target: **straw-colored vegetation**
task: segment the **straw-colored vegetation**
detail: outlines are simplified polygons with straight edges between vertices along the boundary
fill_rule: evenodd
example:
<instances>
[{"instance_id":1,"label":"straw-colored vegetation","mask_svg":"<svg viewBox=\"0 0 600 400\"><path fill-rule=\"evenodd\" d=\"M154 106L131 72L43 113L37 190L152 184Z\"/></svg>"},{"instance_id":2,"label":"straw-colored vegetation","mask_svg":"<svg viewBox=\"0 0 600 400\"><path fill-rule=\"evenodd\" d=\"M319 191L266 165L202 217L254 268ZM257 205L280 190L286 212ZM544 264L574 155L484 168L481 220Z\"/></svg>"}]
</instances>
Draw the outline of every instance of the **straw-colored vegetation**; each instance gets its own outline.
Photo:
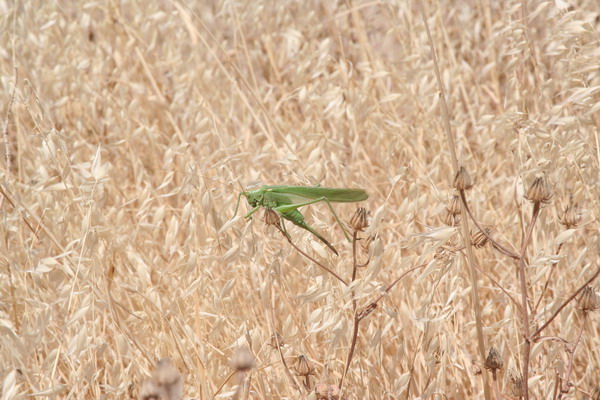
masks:
<instances>
[{"instance_id":1,"label":"straw-colored vegetation","mask_svg":"<svg viewBox=\"0 0 600 400\"><path fill-rule=\"evenodd\" d=\"M38 397L71 398L149 398L154 392L170 399L253 398L446 399L526 397L523 374L529 377L529 399L600 398L600 319L594 279L600 267L599 243L600 81L600 7L597 0L425 2L409 1L58 1L0 1L1 144L0 161L0 378L3 399ZM242 216L250 210L244 197L235 220L231 220L239 191L260 184L364 188L370 196L366 202L333 205L346 224L359 205L371 212L354 217L357 264L370 262L353 273L353 251L325 203L300 208L306 219L341 253L336 256L314 236L287 223L291 244L278 228L278 219L259 211L249 223ZM445 117L434 67L438 66L449 113ZM461 194L484 233L466 216ZM464 231L473 233L472 246L464 247ZM453 177L461 165L469 176Z\"/></svg>"}]
</instances>

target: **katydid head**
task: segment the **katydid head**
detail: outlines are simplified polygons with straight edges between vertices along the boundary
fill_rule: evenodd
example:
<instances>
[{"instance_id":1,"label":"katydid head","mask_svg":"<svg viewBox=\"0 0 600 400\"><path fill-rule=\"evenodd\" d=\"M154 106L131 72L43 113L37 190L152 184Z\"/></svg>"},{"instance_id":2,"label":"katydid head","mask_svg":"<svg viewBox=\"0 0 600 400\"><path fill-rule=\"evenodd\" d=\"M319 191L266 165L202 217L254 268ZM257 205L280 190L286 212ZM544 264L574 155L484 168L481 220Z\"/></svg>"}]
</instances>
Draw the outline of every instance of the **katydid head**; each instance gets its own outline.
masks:
<instances>
[{"instance_id":1,"label":"katydid head","mask_svg":"<svg viewBox=\"0 0 600 400\"><path fill-rule=\"evenodd\" d=\"M263 200L264 194L262 190L256 190L252 191L242 192L242 193L246 198L249 204L252 208L254 208L263 203Z\"/></svg>"}]
</instances>

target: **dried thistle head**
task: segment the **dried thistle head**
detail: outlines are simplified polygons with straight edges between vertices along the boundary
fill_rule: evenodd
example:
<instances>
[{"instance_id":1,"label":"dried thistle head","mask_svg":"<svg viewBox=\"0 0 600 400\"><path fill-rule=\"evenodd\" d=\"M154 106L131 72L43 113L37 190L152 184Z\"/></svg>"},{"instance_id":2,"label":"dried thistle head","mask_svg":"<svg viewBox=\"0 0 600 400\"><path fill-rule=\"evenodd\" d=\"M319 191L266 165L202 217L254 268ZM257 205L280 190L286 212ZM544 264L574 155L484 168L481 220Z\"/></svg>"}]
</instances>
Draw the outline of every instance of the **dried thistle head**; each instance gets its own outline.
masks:
<instances>
[{"instance_id":1,"label":"dried thistle head","mask_svg":"<svg viewBox=\"0 0 600 400\"><path fill-rule=\"evenodd\" d=\"M340 388L336 385L324 383L318 383L315 388L316 400L340 400Z\"/></svg>"},{"instance_id":2,"label":"dried thistle head","mask_svg":"<svg viewBox=\"0 0 600 400\"><path fill-rule=\"evenodd\" d=\"M500 354L496 348L491 347L486 358L484 365L485 368L495 373L498 369L502 369L504 364Z\"/></svg>"},{"instance_id":3,"label":"dried thistle head","mask_svg":"<svg viewBox=\"0 0 600 400\"><path fill-rule=\"evenodd\" d=\"M510 388L513 395L517 397L522 397L524 393L523 383L523 379L520 373L513 370L509 370L510 384Z\"/></svg>"},{"instance_id":4,"label":"dried thistle head","mask_svg":"<svg viewBox=\"0 0 600 400\"><path fill-rule=\"evenodd\" d=\"M447 209L446 208L445 213L443 220L444 224L448 226L454 227L459 225L461 220L460 215L461 214L453 214Z\"/></svg>"},{"instance_id":5,"label":"dried thistle head","mask_svg":"<svg viewBox=\"0 0 600 400\"><path fill-rule=\"evenodd\" d=\"M369 248L373 242L378 238L377 234L372 234L374 235L371 235L367 238L366 239L361 241L361 247L364 252L367 253L369 252Z\"/></svg>"},{"instance_id":6,"label":"dried thistle head","mask_svg":"<svg viewBox=\"0 0 600 400\"><path fill-rule=\"evenodd\" d=\"M481 248L485 246L488 242L488 236L490 236L491 230L490 228L484 228L485 233L479 230L471 235L471 242L474 248Z\"/></svg>"},{"instance_id":7,"label":"dried thistle head","mask_svg":"<svg viewBox=\"0 0 600 400\"><path fill-rule=\"evenodd\" d=\"M529 201L535 204L548 203L552 196L552 191L545 175L543 175L535 178L535 179L528 189L525 196Z\"/></svg>"},{"instance_id":8,"label":"dried thistle head","mask_svg":"<svg viewBox=\"0 0 600 400\"><path fill-rule=\"evenodd\" d=\"M565 209L559 220L560 223L566 227L566 229L570 229L577 226L581 221L581 214L577 206L571 202L570 202Z\"/></svg>"},{"instance_id":9,"label":"dried thistle head","mask_svg":"<svg viewBox=\"0 0 600 400\"><path fill-rule=\"evenodd\" d=\"M361 232L369 226L368 217L370 213L363 207L359 207L353 214L350 220L349 224L352 229L358 232Z\"/></svg>"},{"instance_id":10,"label":"dried thistle head","mask_svg":"<svg viewBox=\"0 0 600 400\"><path fill-rule=\"evenodd\" d=\"M315 370L313 364L307 357L303 355L299 355L297 358L296 363L294 368L298 376L305 376L303 377L309 376L314 374Z\"/></svg>"},{"instance_id":11,"label":"dried thistle head","mask_svg":"<svg viewBox=\"0 0 600 400\"><path fill-rule=\"evenodd\" d=\"M600 301L596 293L595 289L591 286L587 286L582 292L579 297L577 304L578 308L586 312L594 311L600 308Z\"/></svg>"},{"instance_id":12,"label":"dried thistle head","mask_svg":"<svg viewBox=\"0 0 600 400\"><path fill-rule=\"evenodd\" d=\"M231 367L240 372L245 372L255 367L255 360L254 356L249 348L245 346L240 346L235 352L230 360Z\"/></svg>"},{"instance_id":13,"label":"dried thistle head","mask_svg":"<svg viewBox=\"0 0 600 400\"><path fill-rule=\"evenodd\" d=\"M461 166L456 174L453 182L453 186L456 190L463 191L472 188L473 184L470 176L465 168Z\"/></svg>"},{"instance_id":14,"label":"dried thistle head","mask_svg":"<svg viewBox=\"0 0 600 400\"><path fill-rule=\"evenodd\" d=\"M269 208L265 208L264 216L263 221L268 225L275 226L279 226L280 222L280 217L278 213L273 210Z\"/></svg>"},{"instance_id":15,"label":"dried thistle head","mask_svg":"<svg viewBox=\"0 0 600 400\"><path fill-rule=\"evenodd\" d=\"M283 337L277 332L276 332L271 336L269 344L272 348L276 349L285 345L285 341Z\"/></svg>"},{"instance_id":16,"label":"dried thistle head","mask_svg":"<svg viewBox=\"0 0 600 400\"><path fill-rule=\"evenodd\" d=\"M446 208L449 214L456 215L457 215L461 214L462 210L461 205L461 199L459 195L455 194L456 195L453 195L449 202L447 207Z\"/></svg>"},{"instance_id":17,"label":"dried thistle head","mask_svg":"<svg viewBox=\"0 0 600 400\"><path fill-rule=\"evenodd\" d=\"M172 364L169 358L159 360L157 363L150 379L145 381L142 385L140 392L140 400L181 400L183 397L183 382L181 374L178 371Z\"/></svg>"}]
</instances>

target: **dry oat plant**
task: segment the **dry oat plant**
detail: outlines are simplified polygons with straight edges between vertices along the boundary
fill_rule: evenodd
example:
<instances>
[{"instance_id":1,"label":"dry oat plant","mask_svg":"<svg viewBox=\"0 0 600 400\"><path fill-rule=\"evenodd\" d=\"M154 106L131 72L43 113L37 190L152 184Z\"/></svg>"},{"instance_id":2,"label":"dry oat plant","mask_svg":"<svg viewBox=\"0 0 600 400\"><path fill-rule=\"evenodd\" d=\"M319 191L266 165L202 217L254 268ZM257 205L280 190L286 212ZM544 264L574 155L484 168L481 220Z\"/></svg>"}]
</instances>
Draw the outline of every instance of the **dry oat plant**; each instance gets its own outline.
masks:
<instances>
[{"instance_id":1,"label":"dry oat plant","mask_svg":"<svg viewBox=\"0 0 600 400\"><path fill-rule=\"evenodd\" d=\"M600 399L599 273L600 53L600 5L597 0L509 1L245 1L131 0L88 1L0 0L1 137L0 144L0 365L1 399L49 398L90 399ZM243 217L252 209L240 193L266 185L365 189L368 201L331 204L352 240L347 240L326 201L301 207L306 222L333 244L338 256L314 235L282 220L274 204L264 202L250 220ZM283 192L279 205L295 197Z\"/></svg>"}]
</instances>

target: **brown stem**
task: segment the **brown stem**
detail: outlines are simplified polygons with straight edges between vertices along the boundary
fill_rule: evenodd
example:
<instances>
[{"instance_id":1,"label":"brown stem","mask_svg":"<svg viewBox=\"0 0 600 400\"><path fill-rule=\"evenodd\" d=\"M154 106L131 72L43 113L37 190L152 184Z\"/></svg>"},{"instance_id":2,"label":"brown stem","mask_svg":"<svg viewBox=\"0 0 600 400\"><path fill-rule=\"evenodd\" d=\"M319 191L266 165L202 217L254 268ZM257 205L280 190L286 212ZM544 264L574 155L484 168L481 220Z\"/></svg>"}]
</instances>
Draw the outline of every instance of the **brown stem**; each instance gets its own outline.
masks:
<instances>
[{"instance_id":1,"label":"brown stem","mask_svg":"<svg viewBox=\"0 0 600 400\"><path fill-rule=\"evenodd\" d=\"M542 291L540 294L540 296L533 309L533 313L537 313L536 312L543 298L543 296L548 286L551 279L552 274L556 268L558 264L553 264L549 272L545 283ZM560 243L558 247L555 255L559 255L563 245L563 243Z\"/></svg>"},{"instance_id":2,"label":"brown stem","mask_svg":"<svg viewBox=\"0 0 600 400\"><path fill-rule=\"evenodd\" d=\"M276 225L278 229L290 244L300 253L312 261L317 265L324 270L328 272L336 278L342 283L346 286L348 286L348 283L336 273L330 269L326 267L315 259L302 250L295 244L293 242L289 236L281 227L282 226Z\"/></svg>"},{"instance_id":3,"label":"brown stem","mask_svg":"<svg viewBox=\"0 0 600 400\"><path fill-rule=\"evenodd\" d=\"M547 321L530 336L530 339L535 339L558 315L573 299L591 283L600 275L600 268L598 268L596 272L576 291L557 309Z\"/></svg>"},{"instance_id":4,"label":"brown stem","mask_svg":"<svg viewBox=\"0 0 600 400\"><path fill-rule=\"evenodd\" d=\"M513 296L504 289L498 282L494 280L494 278L483 270L479 265L475 264L476 268L489 279L491 280L493 284L501 290L513 303L517 308L520 313L522 313L522 308L520 304L515 300Z\"/></svg>"},{"instance_id":5,"label":"brown stem","mask_svg":"<svg viewBox=\"0 0 600 400\"><path fill-rule=\"evenodd\" d=\"M557 372L556 372L554 385L553 390L552 400L556 400L557 398L558 390L561 378L560 379L560 374Z\"/></svg>"},{"instance_id":6,"label":"brown stem","mask_svg":"<svg viewBox=\"0 0 600 400\"><path fill-rule=\"evenodd\" d=\"M585 324L587 318L587 313L584 309L583 321L579 330L578 334L577 339L572 348L568 350L570 354L569 360L566 377L565 376L564 382L560 390L558 397L559 400L562 399L562 395L568 392L571 386L570 379L572 373L574 357L577 348L581 340Z\"/></svg>"},{"instance_id":7,"label":"brown stem","mask_svg":"<svg viewBox=\"0 0 600 400\"><path fill-rule=\"evenodd\" d=\"M355 229L353 232L352 246L353 260L353 269L352 273L351 282L353 282L356 280L357 268L358 268L357 263L356 245L357 239L357 232ZM351 293L352 295L353 307L353 311L356 312L357 302L356 298L355 297L355 292L353 289Z\"/></svg>"},{"instance_id":8,"label":"brown stem","mask_svg":"<svg viewBox=\"0 0 600 400\"><path fill-rule=\"evenodd\" d=\"M467 213L473 222L480 231L492 244L498 251L514 259L518 259L519 257L518 255L507 249L494 239L491 236L477 221L468 205L464 191L461 191L460 194Z\"/></svg>"},{"instance_id":9,"label":"brown stem","mask_svg":"<svg viewBox=\"0 0 600 400\"><path fill-rule=\"evenodd\" d=\"M345 378L351 362L356 346L358 335L360 319L358 319L358 315L359 314L355 313L351 346L348 354L344 371L340 380L339 386L340 388L340 393L343 389L343 386Z\"/></svg>"},{"instance_id":10,"label":"brown stem","mask_svg":"<svg viewBox=\"0 0 600 400\"><path fill-rule=\"evenodd\" d=\"M539 214L540 208L540 202L535 202L532 214L532 218L525 237L522 243L521 249L518 262L519 266L522 306L522 314L523 330L524 344L522 366L522 370L524 394L524 399L529 400L528 380L531 344L531 339L529 334L530 328L530 318L528 304L529 300L527 288L525 255L526 256L527 247L531 237L535 223Z\"/></svg>"}]
</instances>

